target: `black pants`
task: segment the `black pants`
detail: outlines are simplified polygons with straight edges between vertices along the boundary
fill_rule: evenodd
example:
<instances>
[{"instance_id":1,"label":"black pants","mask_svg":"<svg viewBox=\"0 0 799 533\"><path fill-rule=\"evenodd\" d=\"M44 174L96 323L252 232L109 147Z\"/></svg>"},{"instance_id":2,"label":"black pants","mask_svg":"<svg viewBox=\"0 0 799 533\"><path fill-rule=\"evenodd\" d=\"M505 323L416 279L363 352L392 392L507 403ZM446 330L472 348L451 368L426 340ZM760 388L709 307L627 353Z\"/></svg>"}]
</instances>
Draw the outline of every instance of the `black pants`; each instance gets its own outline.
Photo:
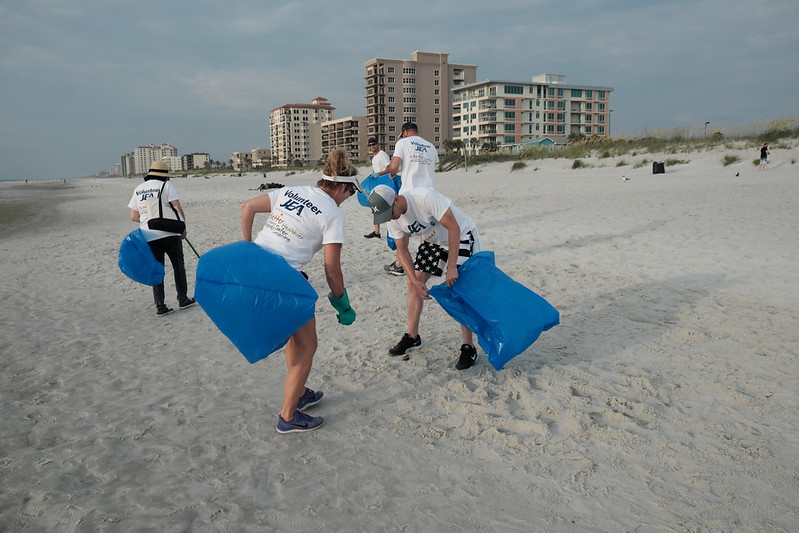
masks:
<instances>
[{"instance_id":1,"label":"black pants","mask_svg":"<svg viewBox=\"0 0 799 533\"><path fill-rule=\"evenodd\" d=\"M171 262L173 268L178 300L179 304L188 300L187 293L187 284L182 243L182 238L178 235L147 242L157 260L162 263L166 262L163 256L167 255ZM154 302L156 306L164 306L165 296L164 284L162 283L153 287Z\"/></svg>"}]
</instances>

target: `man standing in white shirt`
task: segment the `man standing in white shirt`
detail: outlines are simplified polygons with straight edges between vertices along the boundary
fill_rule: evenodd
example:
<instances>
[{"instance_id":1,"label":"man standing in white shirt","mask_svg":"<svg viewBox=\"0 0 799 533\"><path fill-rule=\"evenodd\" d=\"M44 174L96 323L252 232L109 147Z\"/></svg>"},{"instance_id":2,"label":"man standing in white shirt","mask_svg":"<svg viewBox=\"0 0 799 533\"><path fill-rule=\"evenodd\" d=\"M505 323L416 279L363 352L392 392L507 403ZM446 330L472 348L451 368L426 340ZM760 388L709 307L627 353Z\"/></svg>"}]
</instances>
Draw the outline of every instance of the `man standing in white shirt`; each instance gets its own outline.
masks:
<instances>
[{"instance_id":1,"label":"man standing in white shirt","mask_svg":"<svg viewBox=\"0 0 799 533\"><path fill-rule=\"evenodd\" d=\"M401 138L396 144L390 163L382 173L388 173L393 177L399 173L402 178L399 194L420 187L434 188L434 181L435 169L439 159L437 149L433 144L419 136L417 124L408 122L402 125ZM384 269L390 274L403 275L403 267L395 262L389 265L385 265Z\"/></svg>"},{"instance_id":2,"label":"man standing in white shirt","mask_svg":"<svg viewBox=\"0 0 799 533\"><path fill-rule=\"evenodd\" d=\"M372 158L372 167L374 176L379 176L386 173L384 171L390 163L390 158L386 152L380 148L376 137L369 137L367 142L369 151ZM374 231L371 233L363 236L368 239L373 238L380 238L381 236L379 224L375 224Z\"/></svg>"}]
</instances>

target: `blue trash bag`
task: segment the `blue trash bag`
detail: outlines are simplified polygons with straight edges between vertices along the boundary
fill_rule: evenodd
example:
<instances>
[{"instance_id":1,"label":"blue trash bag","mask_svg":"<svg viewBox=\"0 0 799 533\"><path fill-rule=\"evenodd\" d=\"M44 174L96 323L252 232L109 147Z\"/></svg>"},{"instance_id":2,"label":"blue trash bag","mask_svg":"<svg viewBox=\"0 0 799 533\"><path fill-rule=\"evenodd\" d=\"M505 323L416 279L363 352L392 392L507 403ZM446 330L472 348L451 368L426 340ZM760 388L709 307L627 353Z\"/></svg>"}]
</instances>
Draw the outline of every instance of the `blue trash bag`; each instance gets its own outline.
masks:
<instances>
[{"instance_id":1,"label":"blue trash bag","mask_svg":"<svg viewBox=\"0 0 799 533\"><path fill-rule=\"evenodd\" d=\"M212 249L200 257L196 271L195 298L202 308L220 330L234 345L250 363L255 363L283 347L291 336L314 316L318 295L301 273L293 268L280 256L267 251L252 242L240 241Z\"/></svg>"},{"instance_id":2,"label":"blue trash bag","mask_svg":"<svg viewBox=\"0 0 799 533\"><path fill-rule=\"evenodd\" d=\"M127 235L121 244L118 256L118 265L121 271L132 280L150 286L160 285L163 281L165 272L164 264L158 261L155 257L145 238L143 231L139 228Z\"/></svg>"},{"instance_id":3,"label":"blue trash bag","mask_svg":"<svg viewBox=\"0 0 799 533\"><path fill-rule=\"evenodd\" d=\"M480 345L486 353L491 364L499 371L511 359L524 351L545 331L559 324L559 312L542 297L511 278L494 265L494 252L484 251L473 255L459 269L459 278L451 289L445 283L430 288L429 293L452 318L476 334Z\"/></svg>"},{"instance_id":4,"label":"blue trash bag","mask_svg":"<svg viewBox=\"0 0 799 533\"><path fill-rule=\"evenodd\" d=\"M396 246L395 239L394 239L389 236L387 230L386 232L387 246L392 250L396 250Z\"/></svg>"},{"instance_id":5,"label":"blue trash bag","mask_svg":"<svg viewBox=\"0 0 799 533\"><path fill-rule=\"evenodd\" d=\"M397 174L393 180L389 174L385 174L377 176L375 174L371 174L361 182L361 187L365 192L365 194L359 191L357 194L359 203L365 207L369 207L368 200L368 196L375 187L382 184L387 185L393 189L398 193L401 186L401 176Z\"/></svg>"}]
</instances>

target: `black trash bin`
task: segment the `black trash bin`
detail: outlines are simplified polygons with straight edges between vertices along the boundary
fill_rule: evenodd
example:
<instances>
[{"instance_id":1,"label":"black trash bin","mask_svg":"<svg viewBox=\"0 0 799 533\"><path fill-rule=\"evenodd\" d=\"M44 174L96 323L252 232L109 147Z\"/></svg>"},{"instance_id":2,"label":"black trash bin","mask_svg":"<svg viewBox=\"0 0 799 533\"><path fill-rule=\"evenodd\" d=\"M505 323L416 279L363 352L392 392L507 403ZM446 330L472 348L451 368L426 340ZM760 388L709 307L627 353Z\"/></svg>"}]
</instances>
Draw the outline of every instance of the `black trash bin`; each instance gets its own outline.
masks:
<instances>
[{"instance_id":1,"label":"black trash bin","mask_svg":"<svg viewBox=\"0 0 799 533\"><path fill-rule=\"evenodd\" d=\"M653 174L660 174L665 173L665 163L662 161L656 161L654 162L653 163Z\"/></svg>"}]
</instances>

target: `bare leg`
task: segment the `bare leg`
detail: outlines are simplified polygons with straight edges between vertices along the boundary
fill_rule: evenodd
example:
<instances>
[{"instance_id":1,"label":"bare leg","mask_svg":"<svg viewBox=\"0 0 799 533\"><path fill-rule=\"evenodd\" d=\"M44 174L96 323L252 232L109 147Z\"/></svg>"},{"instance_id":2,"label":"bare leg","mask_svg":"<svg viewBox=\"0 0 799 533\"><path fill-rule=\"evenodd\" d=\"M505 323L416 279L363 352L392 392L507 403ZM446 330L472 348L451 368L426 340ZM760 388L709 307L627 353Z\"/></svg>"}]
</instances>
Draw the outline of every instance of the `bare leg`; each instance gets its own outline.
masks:
<instances>
[{"instance_id":1,"label":"bare leg","mask_svg":"<svg viewBox=\"0 0 799 533\"><path fill-rule=\"evenodd\" d=\"M417 294L414 291L408 290L407 299L408 334L414 338L418 337L419 333L418 331L421 313L422 312L424 300ZM432 275L426 272L414 271L417 278L426 284Z\"/></svg>"},{"instance_id":2,"label":"bare leg","mask_svg":"<svg viewBox=\"0 0 799 533\"><path fill-rule=\"evenodd\" d=\"M461 325L463 344L468 344L473 346L473 336L472 331L467 328Z\"/></svg>"},{"instance_id":3,"label":"bare leg","mask_svg":"<svg viewBox=\"0 0 799 533\"><path fill-rule=\"evenodd\" d=\"M287 374L284 387L284 402L281 413L282 418L288 421L293 419L299 398L304 394L306 382L311 370L313 359L318 343L314 317L304 325L291 337L286 345L286 356Z\"/></svg>"}]
</instances>

